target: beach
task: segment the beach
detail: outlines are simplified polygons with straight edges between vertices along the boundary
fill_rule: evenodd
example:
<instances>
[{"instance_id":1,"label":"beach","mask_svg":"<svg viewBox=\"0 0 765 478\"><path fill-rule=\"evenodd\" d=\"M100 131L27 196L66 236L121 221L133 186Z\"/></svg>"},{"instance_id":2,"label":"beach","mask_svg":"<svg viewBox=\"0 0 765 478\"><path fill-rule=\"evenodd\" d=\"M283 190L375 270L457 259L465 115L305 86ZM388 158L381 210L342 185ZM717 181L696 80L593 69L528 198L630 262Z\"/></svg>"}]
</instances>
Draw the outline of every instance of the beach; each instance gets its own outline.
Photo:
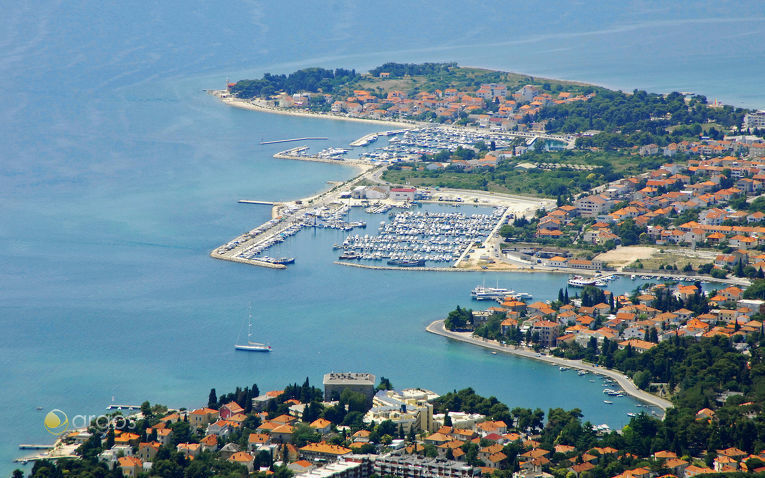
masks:
<instances>
[{"instance_id":1,"label":"beach","mask_svg":"<svg viewBox=\"0 0 765 478\"><path fill-rule=\"evenodd\" d=\"M306 111L290 110L257 104L250 101L241 99L231 96L227 96L223 90L207 90L208 93L217 98L225 104L233 107L255 111L294 116L313 118L360 122L371 123L398 128L409 128L421 126L421 123L413 121L393 121L351 117L328 113L315 113Z\"/></svg>"},{"instance_id":2,"label":"beach","mask_svg":"<svg viewBox=\"0 0 765 478\"><path fill-rule=\"evenodd\" d=\"M644 391L638 388L629 377L619 372L592 365L579 360L573 360L540 354L528 348L500 344L497 341L474 337L471 332L455 332L447 330L444 325L444 320L436 320L426 327L427 332L496 351L540 361L556 365L585 371L607 377L617 382L624 392L638 400L657 407L664 411L673 406L671 402L667 400Z\"/></svg>"}]
</instances>

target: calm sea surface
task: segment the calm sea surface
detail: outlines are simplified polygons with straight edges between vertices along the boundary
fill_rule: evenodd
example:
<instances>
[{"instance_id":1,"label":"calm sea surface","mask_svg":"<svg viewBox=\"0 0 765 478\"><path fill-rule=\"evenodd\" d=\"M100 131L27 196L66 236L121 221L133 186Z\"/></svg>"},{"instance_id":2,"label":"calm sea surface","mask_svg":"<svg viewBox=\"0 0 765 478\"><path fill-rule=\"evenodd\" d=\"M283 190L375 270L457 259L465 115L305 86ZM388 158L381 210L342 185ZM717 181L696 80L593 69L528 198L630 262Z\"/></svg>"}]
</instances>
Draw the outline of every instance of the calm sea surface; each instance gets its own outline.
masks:
<instances>
[{"instance_id":1,"label":"calm sea surface","mask_svg":"<svg viewBox=\"0 0 765 478\"><path fill-rule=\"evenodd\" d=\"M211 260L209 250L267 219L269 208L237 204L238 199L292 200L328 187L325 181L348 179L355 171L340 166L273 160L279 145L259 146L261 139L326 135L328 145L341 146L376 129L373 125L259 114L225 107L201 91L240 78L310 66L369 68L384 62L450 61L632 89L692 91L738 105L765 107L764 12L760 2L700 2L696 4L634 1L593 8L590 2L418 2L233 2L72 2L9 3L0 22L0 324L0 430L0 474L10 474L19 442L51 442L41 423L44 412L55 407L71 415L101 413L109 402L138 403L145 400L192 408L204 403L211 386L222 392L257 382L263 391L309 377L315 385L328 370L364 370L391 378L395 386L423 386L441 393L468 386L515 406L581 408L591 422L622 426L636 403L626 397L604 406L600 382L533 361L495 355L424 333L423 326L459 305L470 306L469 289L483 281L533 293L536 299L553 298L565 277L550 275L369 271L335 266L331 245L344 237L333 231L303 232L280 247L298 260L288 271L274 271ZM267 355L235 353L232 346L245 323L248 302L255 304L258 334L275 348ZM614 285L616 292L635 286L624 280Z\"/></svg>"}]
</instances>

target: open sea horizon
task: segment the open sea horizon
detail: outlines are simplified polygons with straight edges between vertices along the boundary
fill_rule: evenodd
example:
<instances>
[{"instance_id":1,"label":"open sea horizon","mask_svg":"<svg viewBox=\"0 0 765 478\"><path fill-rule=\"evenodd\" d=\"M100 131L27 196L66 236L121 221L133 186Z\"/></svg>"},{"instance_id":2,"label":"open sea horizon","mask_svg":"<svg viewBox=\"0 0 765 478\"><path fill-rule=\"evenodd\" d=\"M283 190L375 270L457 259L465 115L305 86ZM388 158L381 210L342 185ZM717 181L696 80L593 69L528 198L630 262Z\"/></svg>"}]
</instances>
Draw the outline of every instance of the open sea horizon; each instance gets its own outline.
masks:
<instances>
[{"instance_id":1,"label":"open sea horizon","mask_svg":"<svg viewBox=\"0 0 765 478\"><path fill-rule=\"evenodd\" d=\"M0 358L0 428L0 475L11 475L19 444L54 441L42 425L44 414L55 407L70 415L102 413L111 402L139 404L143 401L192 408L204 405L211 387L221 394L256 382L263 391L308 379L319 387L324 372L356 370L390 378L396 388L419 386L441 393L470 386L483 395L494 395L509 406L581 408L587 421L622 427L637 403L626 396L605 406L600 381L527 359L500 355L426 333L424 327L459 305L476 308L468 292L483 280L551 300L565 284L566 275L514 273L445 273L365 270L336 266L331 245L345 236L335 231L303 231L280 246L279 252L296 257L296 264L283 272L210 259L208 251L269 219L270 208L236 203L239 199L284 200L303 197L356 175L352 167L273 159L283 145L260 146L259 141L308 136L329 137L323 145L340 147L380 127L372 124L272 115L227 107L201 90L222 88L225 82L311 66L368 69L386 62L447 61L632 90L690 91L739 106L765 109L764 62L765 7L757 2L701 2L691 9L685 4L635 1L592 7L589 2L566 2L486 4L482 2L363 3L243 2L234 6L179 1L106 4L90 0L10 4L0 24L0 180ZM253 302L258 334L275 349L269 354L236 353L232 346L246 323L248 303ZM637 284L621 278L611 290L625 292Z\"/></svg>"}]
</instances>

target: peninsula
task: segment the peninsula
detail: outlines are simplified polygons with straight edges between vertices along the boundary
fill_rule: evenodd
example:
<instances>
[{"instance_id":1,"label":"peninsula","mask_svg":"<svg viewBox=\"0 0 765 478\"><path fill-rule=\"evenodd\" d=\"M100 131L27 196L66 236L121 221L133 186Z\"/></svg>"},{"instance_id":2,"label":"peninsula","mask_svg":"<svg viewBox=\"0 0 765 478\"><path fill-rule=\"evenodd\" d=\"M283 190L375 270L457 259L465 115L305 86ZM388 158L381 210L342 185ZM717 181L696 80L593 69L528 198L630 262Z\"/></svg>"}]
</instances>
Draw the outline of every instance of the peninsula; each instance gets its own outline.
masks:
<instances>
[{"instance_id":1,"label":"peninsula","mask_svg":"<svg viewBox=\"0 0 765 478\"><path fill-rule=\"evenodd\" d=\"M263 252L307 224L346 228L347 207L357 206L380 212L431 202L485 205L504 208L494 231L475 237L475 243L441 255L407 252L402 259L413 270L515 270L590 273L605 269L624 274L663 275L668 269L673 275L725 281L745 285L762 274L765 199L759 197L765 181L765 114L711 102L701 95L685 93L655 94L637 90L628 94L590 85L459 66L451 63L402 64L388 63L363 74L354 70L310 68L287 75L266 75L260 80L240 80L213 94L229 105L276 113L317 115L324 118L372 121L395 129L367 135L351 143L352 149L330 148L314 154L304 145L279 153L275 157L345 164L361 168L361 175L320 195L275 206L272 221L233 240L212 252L213 257L271 267L282 266ZM385 259L386 251L373 248L350 251L340 263L380 268L374 261ZM384 136L389 144L372 149L375 142Z\"/></svg>"}]
</instances>

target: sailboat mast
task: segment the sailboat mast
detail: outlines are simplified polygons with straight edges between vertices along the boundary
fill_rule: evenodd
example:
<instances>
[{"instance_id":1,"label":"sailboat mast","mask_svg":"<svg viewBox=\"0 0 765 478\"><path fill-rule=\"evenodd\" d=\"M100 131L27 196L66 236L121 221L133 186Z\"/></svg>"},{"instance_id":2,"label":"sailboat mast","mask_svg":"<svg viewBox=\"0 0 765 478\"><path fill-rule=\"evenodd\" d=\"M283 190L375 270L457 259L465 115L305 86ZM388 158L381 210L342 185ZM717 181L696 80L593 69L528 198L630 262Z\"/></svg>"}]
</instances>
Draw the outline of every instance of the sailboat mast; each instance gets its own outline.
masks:
<instances>
[{"instance_id":1,"label":"sailboat mast","mask_svg":"<svg viewBox=\"0 0 765 478\"><path fill-rule=\"evenodd\" d=\"M251 335L252 319L252 306L250 303L248 311L248 343L251 339Z\"/></svg>"}]
</instances>

